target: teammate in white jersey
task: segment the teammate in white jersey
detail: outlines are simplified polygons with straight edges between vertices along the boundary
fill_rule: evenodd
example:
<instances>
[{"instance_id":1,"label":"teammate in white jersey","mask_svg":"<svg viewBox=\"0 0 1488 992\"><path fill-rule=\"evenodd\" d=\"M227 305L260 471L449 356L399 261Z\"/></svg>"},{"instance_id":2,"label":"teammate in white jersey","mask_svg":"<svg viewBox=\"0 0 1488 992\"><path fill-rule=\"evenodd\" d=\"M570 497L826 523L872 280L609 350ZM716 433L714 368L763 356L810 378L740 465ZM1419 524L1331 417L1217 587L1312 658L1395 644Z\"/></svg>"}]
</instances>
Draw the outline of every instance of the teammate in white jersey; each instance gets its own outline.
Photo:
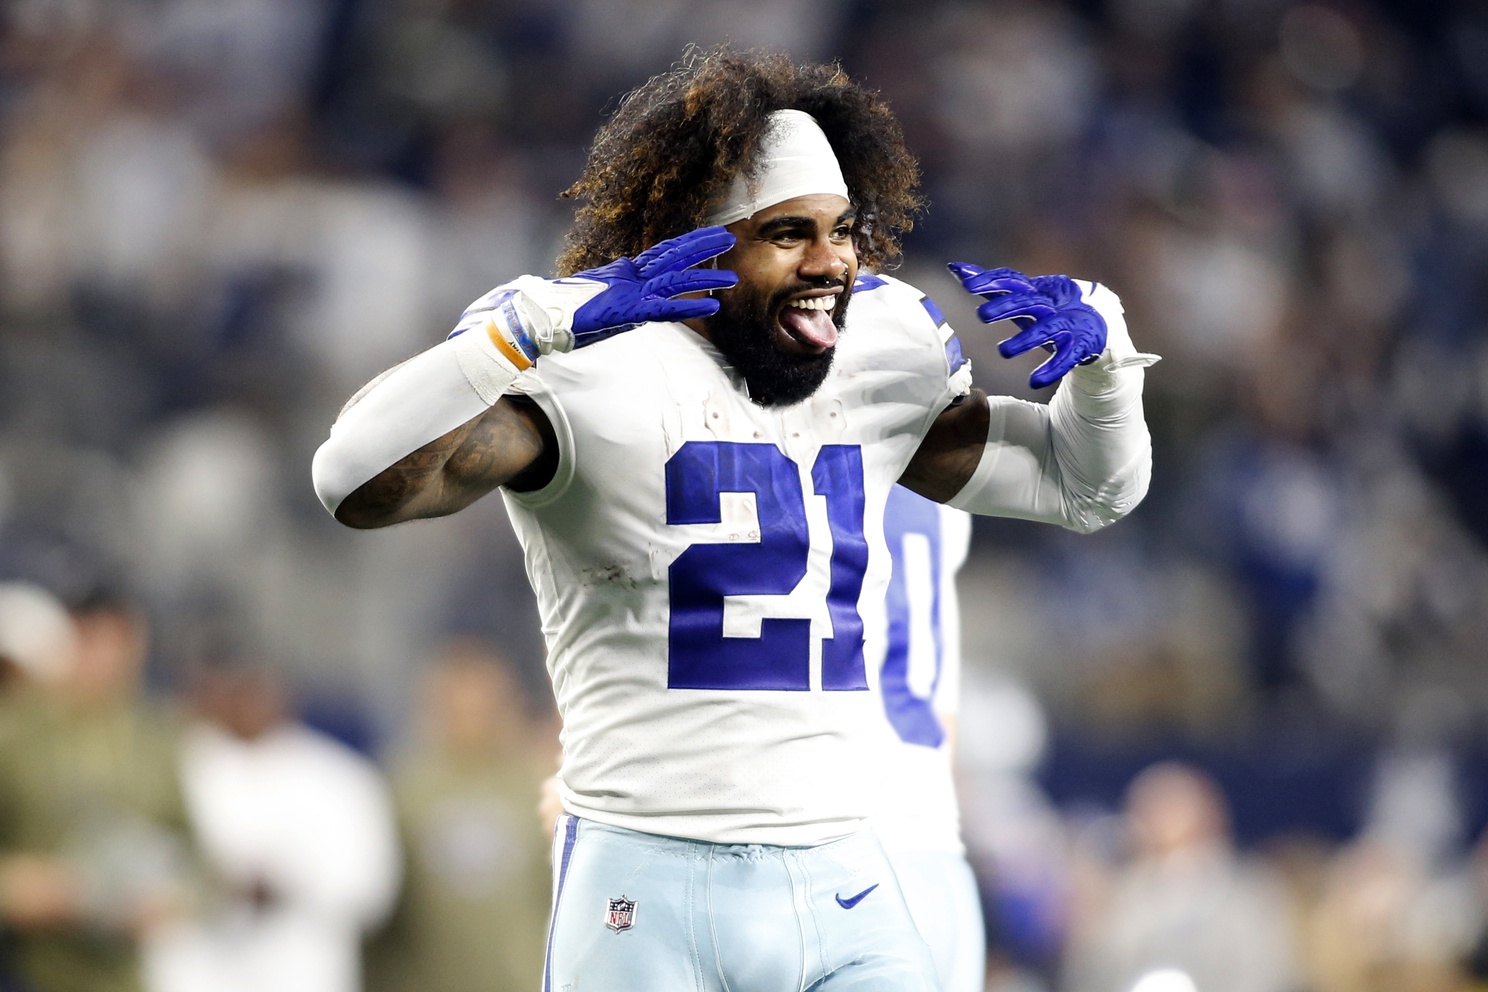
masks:
<instances>
[{"instance_id":1,"label":"teammate in white jersey","mask_svg":"<svg viewBox=\"0 0 1488 992\"><path fill-rule=\"evenodd\" d=\"M1088 531L1120 518L1146 493L1151 447L1140 407L1144 357L1134 350L1111 291L1070 280L953 264L986 321L1011 318L1021 327L1001 348L1009 356L1045 345L1055 353L1032 376L1038 384L1061 383L1047 405L974 391L956 339L932 303L897 279L857 274L892 262L917 207L917 171L889 109L831 65L797 65L783 55L701 52L630 94L596 137L585 172L568 193L583 200L554 280L525 275L492 291L469 308L451 338L373 380L343 410L312 466L317 493L341 523L367 528L454 512L499 487L523 546L549 649L548 663L564 729L547 988L626 990L935 989L934 970L875 835L865 828L879 759L893 743L871 668L890 569L881 520L892 484L977 512L1021 516Z\"/></svg>"},{"instance_id":2,"label":"teammate in white jersey","mask_svg":"<svg viewBox=\"0 0 1488 992\"><path fill-rule=\"evenodd\" d=\"M985 982L985 927L978 886L963 845L952 764L959 699L961 664L960 614L956 575L968 556L972 520L965 511L930 501L898 485L890 491L884 518L885 537L893 563L885 604L886 629L879 681L884 712L900 745L891 748L877 774L878 807L870 820L888 854L916 926L930 947L943 992L980 992Z\"/></svg>"}]
</instances>

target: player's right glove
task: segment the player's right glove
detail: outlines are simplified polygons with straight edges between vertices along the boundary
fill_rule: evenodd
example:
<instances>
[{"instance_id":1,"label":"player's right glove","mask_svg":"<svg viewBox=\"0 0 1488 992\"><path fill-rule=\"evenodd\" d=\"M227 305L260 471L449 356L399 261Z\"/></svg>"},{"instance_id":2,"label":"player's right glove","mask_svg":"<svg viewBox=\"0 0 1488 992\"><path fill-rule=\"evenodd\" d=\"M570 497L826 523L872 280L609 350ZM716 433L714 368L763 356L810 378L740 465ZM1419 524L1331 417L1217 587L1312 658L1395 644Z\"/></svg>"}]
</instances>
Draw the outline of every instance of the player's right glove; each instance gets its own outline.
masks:
<instances>
[{"instance_id":1,"label":"player's right glove","mask_svg":"<svg viewBox=\"0 0 1488 992\"><path fill-rule=\"evenodd\" d=\"M527 275L497 287L467 307L451 337L482 326L498 349L519 371L531 367L541 355L587 346L648 321L678 321L715 314L720 304L714 298L678 299L674 297L736 286L737 276L729 270L692 268L732 248L736 238L723 227L705 227L659 243L634 258L625 258L557 280Z\"/></svg>"}]
</instances>

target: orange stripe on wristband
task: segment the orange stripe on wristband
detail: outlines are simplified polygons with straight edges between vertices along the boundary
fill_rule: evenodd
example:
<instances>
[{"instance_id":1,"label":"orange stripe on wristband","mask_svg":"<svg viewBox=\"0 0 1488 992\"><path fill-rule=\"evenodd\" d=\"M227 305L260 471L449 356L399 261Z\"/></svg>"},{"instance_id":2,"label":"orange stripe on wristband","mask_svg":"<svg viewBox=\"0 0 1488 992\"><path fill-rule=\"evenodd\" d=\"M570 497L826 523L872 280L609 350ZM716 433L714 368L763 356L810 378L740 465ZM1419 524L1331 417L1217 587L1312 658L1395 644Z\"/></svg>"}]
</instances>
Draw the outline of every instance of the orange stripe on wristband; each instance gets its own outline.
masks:
<instances>
[{"instance_id":1,"label":"orange stripe on wristband","mask_svg":"<svg viewBox=\"0 0 1488 992\"><path fill-rule=\"evenodd\" d=\"M532 367L534 363L530 358L508 340L502 332L497 320L493 317L487 317L485 328L488 336L501 354L519 371L524 371Z\"/></svg>"}]
</instances>

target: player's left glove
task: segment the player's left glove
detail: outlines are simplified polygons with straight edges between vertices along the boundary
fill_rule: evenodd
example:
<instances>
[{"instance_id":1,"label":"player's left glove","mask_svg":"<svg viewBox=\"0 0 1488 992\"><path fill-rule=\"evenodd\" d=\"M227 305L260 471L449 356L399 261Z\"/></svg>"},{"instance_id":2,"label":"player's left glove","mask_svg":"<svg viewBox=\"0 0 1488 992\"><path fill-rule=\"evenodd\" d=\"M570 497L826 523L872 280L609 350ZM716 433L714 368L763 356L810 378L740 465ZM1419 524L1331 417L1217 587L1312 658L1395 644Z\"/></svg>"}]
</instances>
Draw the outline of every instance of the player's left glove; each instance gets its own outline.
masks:
<instances>
[{"instance_id":1,"label":"player's left glove","mask_svg":"<svg viewBox=\"0 0 1488 992\"><path fill-rule=\"evenodd\" d=\"M987 300L977 308L978 317L987 324L1010 318L1021 330L998 344L1000 354L1007 359L1041 346L1054 354L1030 374L1030 386L1038 389L1054 383L1077 365L1092 363L1107 349L1107 321L1092 303L1101 286L1060 275L1028 276L1009 268L986 269L970 263L952 262L948 266L966 290ZM1119 300L1114 306L1120 314Z\"/></svg>"},{"instance_id":2,"label":"player's left glove","mask_svg":"<svg viewBox=\"0 0 1488 992\"><path fill-rule=\"evenodd\" d=\"M738 277L729 270L692 268L732 248L735 238L724 227L707 227L661 242L633 258L623 258L558 280L526 275L497 287L467 307L451 337L493 321L500 337L521 355L509 356L519 369L529 367L541 355L584 347L649 321L678 321L711 315L720 307L715 298L679 299L675 297L735 286Z\"/></svg>"}]
</instances>

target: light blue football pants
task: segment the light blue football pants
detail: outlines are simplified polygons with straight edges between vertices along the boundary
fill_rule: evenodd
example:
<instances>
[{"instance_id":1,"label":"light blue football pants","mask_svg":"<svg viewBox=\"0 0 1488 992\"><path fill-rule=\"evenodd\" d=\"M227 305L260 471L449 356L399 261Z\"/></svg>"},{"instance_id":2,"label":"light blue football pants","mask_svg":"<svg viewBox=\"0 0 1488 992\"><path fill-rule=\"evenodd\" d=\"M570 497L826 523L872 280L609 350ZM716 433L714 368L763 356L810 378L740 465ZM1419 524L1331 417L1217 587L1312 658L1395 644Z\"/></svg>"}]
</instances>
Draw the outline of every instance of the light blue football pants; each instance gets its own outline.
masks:
<instances>
[{"instance_id":1,"label":"light blue football pants","mask_svg":"<svg viewBox=\"0 0 1488 992\"><path fill-rule=\"evenodd\" d=\"M986 954L986 932L979 891L971 866L963 855L939 852L911 852L891 851L889 856L911 915L930 947L943 992L982 992L985 986Z\"/></svg>"},{"instance_id":2,"label":"light blue football pants","mask_svg":"<svg viewBox=\"0 0 1488 992\"><path fill-rule=\"evenodd\" d=\"M554 897L543 992L939 992L930 951L913 924L893 872L874 834L866 828L847 838L819 846L725 845L652 835L564 815L556 825L554 848Z\"/></svg>"}]
</instances>

